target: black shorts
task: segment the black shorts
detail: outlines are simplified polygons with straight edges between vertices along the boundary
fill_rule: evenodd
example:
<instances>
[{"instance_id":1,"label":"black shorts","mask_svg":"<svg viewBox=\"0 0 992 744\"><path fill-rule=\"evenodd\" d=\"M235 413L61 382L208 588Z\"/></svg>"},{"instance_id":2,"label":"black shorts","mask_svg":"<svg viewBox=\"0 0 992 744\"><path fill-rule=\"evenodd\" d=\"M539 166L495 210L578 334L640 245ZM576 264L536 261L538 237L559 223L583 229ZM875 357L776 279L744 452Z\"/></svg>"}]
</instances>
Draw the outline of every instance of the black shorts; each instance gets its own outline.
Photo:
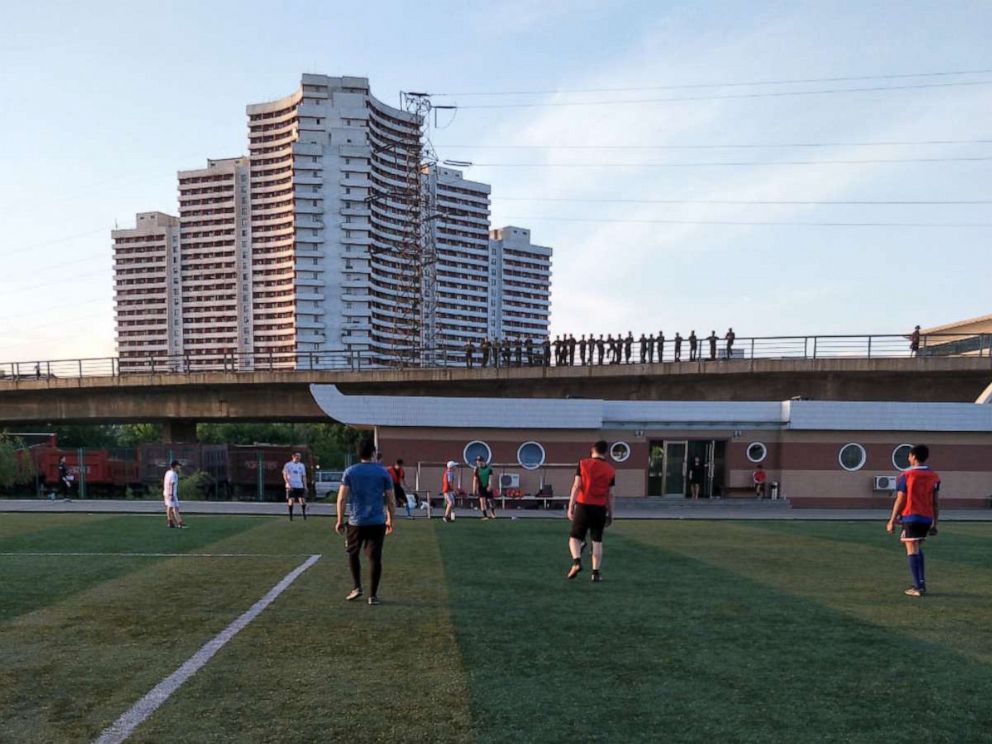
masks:
<instances>
[{"instance_id":1,"label":"black shorts","mask_svg":"<svg viewBox=\"0 0 992 744\"><path fill-rule=\"evenodd\" d=\"M493 498L492 488L484 488L480 486L478 495L480 499L481 498L489 499Z\"/></svg>"},{"instance_id":2,"label":"black shorts","mask_svg":"<svg viewBox=\"0 0 992 744\"><path fill-rule=\"evenodd\" d=\"M402 485L398 483L394 483L393 487L394 491L394 499L397 505L406 507L407 502L406 493Z\"/></svg>"},{"instance_id":3,"label":"black shorts","mask_svg":"<svg viewBox=\"0 0 992 744\"><path fill-rule=\"evenodd\" d=\"M357 554L364 547L367 556L381 557L386 531L386 524L379 525L347 525L346 534L346 553L351 554Z\"/></svg>"},{"instance_id":4,"label":"black shorts","mask_svg":"<svg viewBox=\"0 0 992 744\"><path fill-rule=\"evenodd\" d=\"M288 501L295 499L304 500L306 496L306 489L302 488L291 488L286 490L286 497Z\"/></svg>"},{"instance_id":5,"label":"black shorts","mask_svg":"<svg viewBox=\"0 0 992 744\"><path fill-rule=\"evenodd\" d=\"M588 531L593 542L602 542L606 519L606 507L576 503L573 516L570 537L584 540Z\"/></svg>"},{"instance_id":6,"label":"black shorts","mask_svg":"<svg viewBox=\"0 0 992 744\"><path fill-rule=\"evenodd\" d=\"M903 542L916 541L923 541L927 536L932 525L927 523L917 522L904 522L900 538Z\"/></svg>"}]
</instances>

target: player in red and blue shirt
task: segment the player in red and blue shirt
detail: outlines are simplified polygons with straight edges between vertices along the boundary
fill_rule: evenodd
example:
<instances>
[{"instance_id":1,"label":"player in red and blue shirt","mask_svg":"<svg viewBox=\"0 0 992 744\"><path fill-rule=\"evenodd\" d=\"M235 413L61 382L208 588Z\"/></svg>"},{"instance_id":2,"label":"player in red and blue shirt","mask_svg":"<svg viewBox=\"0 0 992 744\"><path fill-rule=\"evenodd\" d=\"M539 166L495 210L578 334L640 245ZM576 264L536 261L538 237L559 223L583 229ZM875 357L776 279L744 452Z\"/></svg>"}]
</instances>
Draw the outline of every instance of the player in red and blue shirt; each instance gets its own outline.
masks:
<instances>
[{"instance_id":1,"label":"player in red and blue shirt","mask_svg":"<svg viewBox=\"0 0 992 744\"><path fill-rule=\"evenodd\" d=\"M925 445L917 445L911 448L909 455L910 468L897 479L896 498L886 529L892 534L897 518L902 522L901 540L905 546L913 582L913 586L905 591L908 596L921 597L926 594L926 586L922 545L926 537L937 533L937 521L939 512L938 497L940 482L939 476L925 464L929 456L929 448Z\"/></svg>"},{"instance_id":2,"label":"player in red and blue shirt","mask_svg":"<svg viewBox=\"0 0 992 744\"><path fill-rule=\"evenodd\" d=\"M603 551L603 529L612 523L613 511L613 488L615 484L615 469L606 460L607 442L600 440L592 447L591 456L580 461L576 470L566 515L572 523L569 539L569 548L573 563L566 577L573 580L582 569L581 555L587 533L590 534L592 545L592 580L597 583L603 579L600 573Z\"/></svg>"}]
</instances>

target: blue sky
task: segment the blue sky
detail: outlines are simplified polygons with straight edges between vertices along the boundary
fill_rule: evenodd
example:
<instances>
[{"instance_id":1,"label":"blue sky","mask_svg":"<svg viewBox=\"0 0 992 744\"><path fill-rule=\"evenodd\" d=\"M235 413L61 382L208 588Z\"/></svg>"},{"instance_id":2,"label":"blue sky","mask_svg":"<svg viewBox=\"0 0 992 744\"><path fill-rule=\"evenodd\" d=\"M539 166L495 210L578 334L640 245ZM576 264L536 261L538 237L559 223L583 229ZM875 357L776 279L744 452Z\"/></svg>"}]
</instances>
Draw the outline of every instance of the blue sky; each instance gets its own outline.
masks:
<instances>
[{"instance_id":1,"label":"blue sky","mask_svg":"<svg viewBox=\"0 0 992 744\"><path fill-rule=\"evenodd\" d=\"M38 2L0 8L0 225L0 270L0 361L113 355L110 228L131 225L138 210L176 211L175 170L246 151L244 105L290 94L303 71L368 76L377 97L394 104L401 89L458 94L435 100L461 106L432 136L441 157L474 162L466 175L493 184L493 222L531 227L535 242L554 246L553 332L736 330L739 336L820 333L891 333L991 313L989 227L686 224L722 222L992 224L992 205L819 205L674 203L780 201L957 201L992 200L991 161L942 159L992 157L992 143L714 149L709 146L992 140L992 73L793 84L657 89L666 86L992 69L988 43L992 6L986 2L762 3L608 2L565 0L484 2L266 3L248 2ZM965 82L969 85L828 94L725 98L730 95ZM485 96L468 93L642 88L643 90ZM522 103L542 105L516 108L469 108ZM927 162L823 162L911 159Z\"/></svg>"}]
</instances>

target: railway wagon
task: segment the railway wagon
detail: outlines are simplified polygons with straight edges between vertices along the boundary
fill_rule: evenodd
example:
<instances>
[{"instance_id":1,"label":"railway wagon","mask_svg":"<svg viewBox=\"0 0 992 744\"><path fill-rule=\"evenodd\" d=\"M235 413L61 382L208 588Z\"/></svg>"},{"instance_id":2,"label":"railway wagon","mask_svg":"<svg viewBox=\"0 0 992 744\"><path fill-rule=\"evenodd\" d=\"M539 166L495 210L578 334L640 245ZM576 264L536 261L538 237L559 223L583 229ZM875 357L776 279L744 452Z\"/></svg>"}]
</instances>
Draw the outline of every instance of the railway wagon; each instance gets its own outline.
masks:
<instances>
[{"instance_id":1,"label":"railway wagon","mask_svg":"<svg viewBox=\"0 0 992 744\"><path fill-rule=\"evenodd\" d=\"M138 463L130 452L119 453L101 449L83 449L81 461L78 449L62 449L47 445L35 445L28 450L39 477L39 483L47 491L60 490L58 464L60 457L65 457L68 471L72 479L72 489L75 495L80 495L81 483L85 483L86 496L124 497L130 487L134 493L145 490L139 481Z\"/></svg>"},{"instance_id":2,"label":"railway wagon","mask_svg":"<svg viewBox=\"0 0 992 744\"><path fill-rule=\"evenodd\" d=\"M285 498L285 492L282 469L294 452L301 452L302 461L307 467L309 491L313 492L314 463L312 453L307 446L258 444L254 445L227 445L228 482L230 491L235 498L254 498L264 500L281 500Z\"/></svg>"}]
</instances>

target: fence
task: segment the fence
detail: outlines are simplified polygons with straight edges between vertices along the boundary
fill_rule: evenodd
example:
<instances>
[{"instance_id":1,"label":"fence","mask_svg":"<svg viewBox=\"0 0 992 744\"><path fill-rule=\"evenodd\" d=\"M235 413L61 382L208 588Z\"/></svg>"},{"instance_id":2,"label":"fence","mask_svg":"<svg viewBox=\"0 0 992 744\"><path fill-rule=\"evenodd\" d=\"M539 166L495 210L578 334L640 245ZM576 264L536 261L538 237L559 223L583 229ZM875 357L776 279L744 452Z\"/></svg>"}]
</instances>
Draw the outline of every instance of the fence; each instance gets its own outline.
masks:
<instances>
[{"instance_id":1,"label":"fence","mask_svg":"<svg viewBox=\"0 0 992 744\"><path fill-rule=\"evenodd\" d=\"M123 376L134 374L190 374L206 372L245 373L259 371L359 371L369 369L416 369L481 367L482 356L475 346L470 363L466 350L456 351L450 348L418 349L386 353L374 350L334 350L303 352L234 353L219 355L152 355L122 358L115 357L7 362L0 363L0 381L61 378ZM620 364L758 360L877 359L952 357L988 358L992 368L992 334L932 334L921 336L918 351L910 351L909 336L904 334L738 337L729 349L723 338L711 344L708 338L700 338L694 351L685 337L677 347L674 337L666 339L662 347L642 348L639 338L621 348ZM599 366L596 343L587 344L586 364L582 364L581 342L577 342L574 363L559 365L554 349L546 356L539 346L528 352L510 344L508 352L490 356L488 367L569 366ZM602 365L611 365L611 355L607 352Z\"/></svg>"}]
</instances>

